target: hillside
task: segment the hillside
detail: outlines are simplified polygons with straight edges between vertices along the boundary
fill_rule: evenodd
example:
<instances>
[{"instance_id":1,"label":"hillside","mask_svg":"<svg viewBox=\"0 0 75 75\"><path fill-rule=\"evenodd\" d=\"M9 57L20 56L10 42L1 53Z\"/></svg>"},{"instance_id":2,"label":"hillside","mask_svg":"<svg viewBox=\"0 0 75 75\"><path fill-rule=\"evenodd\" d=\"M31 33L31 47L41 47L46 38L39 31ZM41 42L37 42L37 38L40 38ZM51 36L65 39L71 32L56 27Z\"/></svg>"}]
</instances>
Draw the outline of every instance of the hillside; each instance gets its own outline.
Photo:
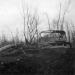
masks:
<instances>
[{"instance_id":1,"label":"hillside","mask_svg":"<svg viewBox=\"0 0 75 75\"><path fill-rule=\"evenodd\" d=\"M0 75L7 75L5 74L10 75L73 75L73 65L72 67L73 63L73 58L74 60L73 56L74 57L72 54L74 53L70 52L71 50L72 49L67 49L67 47L64 51L64 49L49 49L47 48L39 50L40 49L28 49L25 47L22 46L24 45L20 45L18 46L13 46L9 48L5 49L5 50L0 52L0 63L1 61L0 68ZM26 52L23 52L24 51Z\"/></svg>"}]
</instances>

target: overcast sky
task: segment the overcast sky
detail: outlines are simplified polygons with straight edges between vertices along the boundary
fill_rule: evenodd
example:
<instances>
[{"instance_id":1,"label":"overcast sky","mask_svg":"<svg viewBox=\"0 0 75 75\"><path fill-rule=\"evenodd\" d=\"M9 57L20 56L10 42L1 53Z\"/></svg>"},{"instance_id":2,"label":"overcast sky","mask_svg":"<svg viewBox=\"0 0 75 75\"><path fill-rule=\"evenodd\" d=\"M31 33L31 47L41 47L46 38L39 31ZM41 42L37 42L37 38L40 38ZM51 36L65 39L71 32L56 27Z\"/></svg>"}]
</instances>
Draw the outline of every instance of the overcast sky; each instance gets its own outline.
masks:
<instances>
[{"instance_id":1,"label":"overcast sky","mask_svg":"<svg viewBox=\"0 0 75 75\"><path fill-rule=\"evenodd\" d=\"M23 26L23 20L21 14L22 16L22 4L21 6L22 2L21 4L22 0L0 0L0 34L3 30L4 31L8 33L10 31L15 32L16 29L21 30L21 29ZM37 10L41 17L44 13L48 13L49 17L51 20L57 16L59 8L59 0L25 0L25 5L26 5L30 8L34 9L38 9ZM71 0L71 4L69 10L68 11L68 15L67 13L66 17L68 20L72 20L74 23L75 25L74 19L75 21L75 13L74 15L75 11L75 7L74 9L75 5L75 0ZM62 0L60 1L64 1L66 0Z\"/></svg>"}]
</instances>

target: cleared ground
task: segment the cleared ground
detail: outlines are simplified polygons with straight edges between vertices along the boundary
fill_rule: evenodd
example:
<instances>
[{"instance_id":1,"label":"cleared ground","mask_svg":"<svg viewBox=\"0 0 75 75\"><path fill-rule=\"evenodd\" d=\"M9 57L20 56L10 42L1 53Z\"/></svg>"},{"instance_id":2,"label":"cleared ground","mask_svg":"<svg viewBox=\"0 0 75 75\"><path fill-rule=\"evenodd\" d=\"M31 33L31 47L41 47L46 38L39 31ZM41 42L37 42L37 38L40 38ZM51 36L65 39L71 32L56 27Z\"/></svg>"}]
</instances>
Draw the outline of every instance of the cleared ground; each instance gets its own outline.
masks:
<instances>
[{"instance_id":1,"label":"cleared ground","mask_svg":"<svg viewBox=\"0 0 75 75\"><path fill-rule=\"evenodd\" d=\"M74 75L74 64L75 60L74 62L75 53L74 49L70 50L72 49L63 48L59 48L55 49L57 48L51 49L46 48L44 49L31 49L33 48L29 49L25 48L21 46L14 46L9 48L8 48L0 52L0 63L1 61L0 68L0 75Z\"/></svg>"}]
</instances>

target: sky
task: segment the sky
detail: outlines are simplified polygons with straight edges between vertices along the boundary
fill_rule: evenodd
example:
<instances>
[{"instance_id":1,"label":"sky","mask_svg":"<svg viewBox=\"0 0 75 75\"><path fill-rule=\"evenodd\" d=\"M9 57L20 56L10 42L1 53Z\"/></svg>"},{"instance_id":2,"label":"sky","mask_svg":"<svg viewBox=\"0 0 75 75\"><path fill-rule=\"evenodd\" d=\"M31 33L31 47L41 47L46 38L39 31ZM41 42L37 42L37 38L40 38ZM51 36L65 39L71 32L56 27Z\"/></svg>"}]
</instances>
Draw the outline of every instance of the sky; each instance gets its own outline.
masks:
<instances>
[{"instance_id":1,"label":"sky","mask_svg":"<svg viewBox=\"0 0 75 75\"><path fill-rule=\"evenodd\" d=\"M11 35L11 31L14 35L16 32L16 31L20 31L19 32L23 31L23 19L22 14L23 16L22 10L23 12L22 7L23 4L26 8L26 6L30 8L32 10L37 10L38 14L39 14L41 19L43 23L43 25L42 23L43 27L42 29L45 29L47 27L46 23L44 23L46 20L45 12L46 13L47 13L50 20L50 21L57 17L59 9L59 1L63 2L62 3L63 5L65 0L0 0L0 34L5 33L3 34L10 35ZM74 15L75 11L75 7L74 9L75 5L75 0L71 0L71 3L67 14L66 17L67 20L73 21L74 25L75 24L74 19L75 21L75 13ZM64 4L63 6L65 6Z\"/></svg>"}]
</instances>

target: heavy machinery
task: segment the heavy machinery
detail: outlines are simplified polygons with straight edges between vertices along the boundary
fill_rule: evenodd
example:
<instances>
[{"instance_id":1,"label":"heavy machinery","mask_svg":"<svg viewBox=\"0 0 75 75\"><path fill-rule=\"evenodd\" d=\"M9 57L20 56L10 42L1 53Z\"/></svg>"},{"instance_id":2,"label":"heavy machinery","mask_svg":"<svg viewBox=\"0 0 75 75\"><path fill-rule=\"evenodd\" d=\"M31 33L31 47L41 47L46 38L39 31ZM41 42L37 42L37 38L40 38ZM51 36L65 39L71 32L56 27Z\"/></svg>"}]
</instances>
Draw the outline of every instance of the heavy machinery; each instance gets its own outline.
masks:
<instances>
[{"instance_id":1,"label":"heavy machinery","mask_svg":"<svg viewBox=\"0 0 75 75\"><path fill-rule=\"evenodd\" d=\"M40 36L39 43L39 47L46 48L44 47L55 48L71 48L71 43L67 41L67 39L65 31L59 30L46 30L48 31L43 31L39 34Z\"/></svg>"}]
</instances>

